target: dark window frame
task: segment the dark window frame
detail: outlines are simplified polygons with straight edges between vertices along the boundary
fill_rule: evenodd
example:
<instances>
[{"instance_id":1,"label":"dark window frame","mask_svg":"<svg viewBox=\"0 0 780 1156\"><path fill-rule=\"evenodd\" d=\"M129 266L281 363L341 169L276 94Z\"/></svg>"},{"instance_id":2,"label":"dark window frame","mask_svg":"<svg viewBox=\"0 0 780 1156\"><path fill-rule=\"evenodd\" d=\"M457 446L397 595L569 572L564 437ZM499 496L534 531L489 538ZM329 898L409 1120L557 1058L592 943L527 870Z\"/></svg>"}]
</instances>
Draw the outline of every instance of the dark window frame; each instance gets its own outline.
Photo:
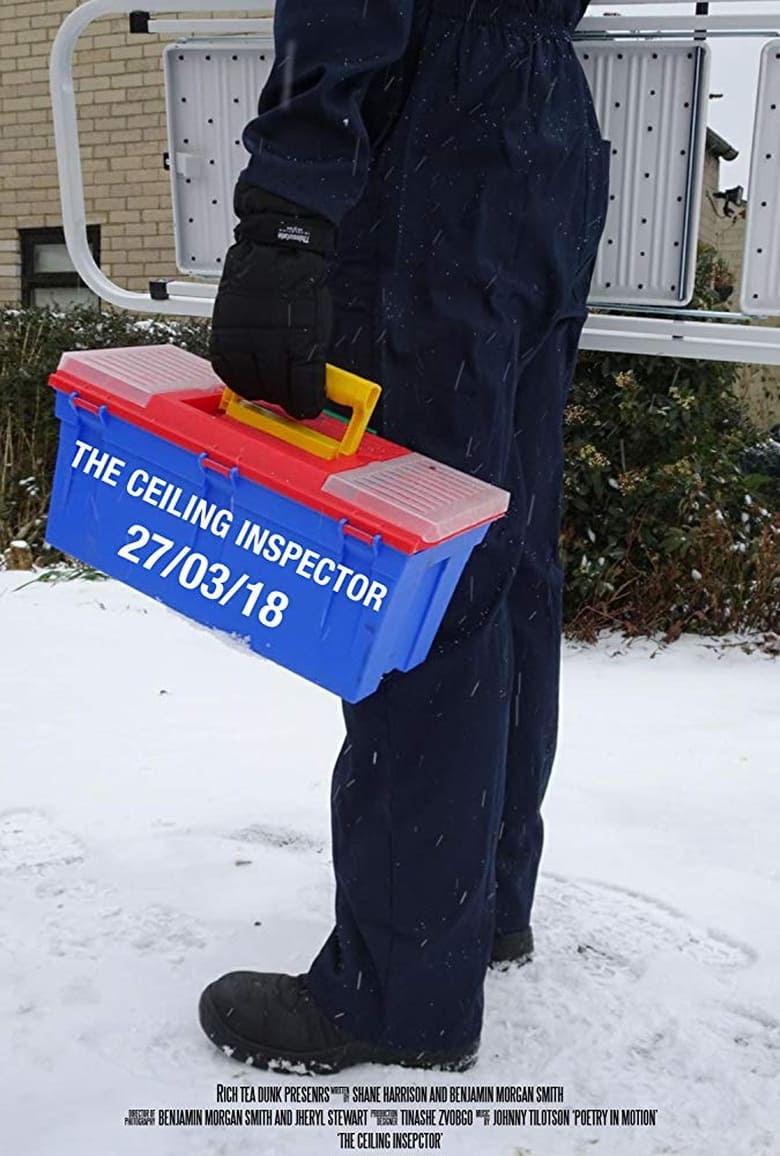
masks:
<instances>
[{"instance_id":1,"label":"dark window frame","mask_svg":"<svg viewBox=\"0 0 780 1156\"><path fill-rule=\"evenodd\" d=\"M19 229L21 256L21 300L23 308L31 306L35 289L88 287L76 271L69 272L47 273L36 272L34 267L36 246L44 244L65 244L64 230L60 227L38 227ZM101 230L99 225L88 225L87 230L88 243L96 263L100 265Z\"/></svg>"}]
</instances>

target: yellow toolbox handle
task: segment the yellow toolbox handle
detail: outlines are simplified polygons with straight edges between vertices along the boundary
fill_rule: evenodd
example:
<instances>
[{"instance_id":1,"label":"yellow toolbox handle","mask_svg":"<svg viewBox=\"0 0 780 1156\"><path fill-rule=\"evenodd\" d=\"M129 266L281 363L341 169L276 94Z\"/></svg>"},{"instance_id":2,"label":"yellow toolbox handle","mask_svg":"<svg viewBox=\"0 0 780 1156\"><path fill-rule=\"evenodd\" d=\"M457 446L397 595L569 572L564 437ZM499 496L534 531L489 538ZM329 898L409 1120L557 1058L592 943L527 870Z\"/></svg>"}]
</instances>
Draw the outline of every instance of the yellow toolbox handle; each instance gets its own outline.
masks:
<instances>
[{"instance_id":1,"label":"yellow toolbox handle","mask_svg":"<svg viewBox=\"0 0 780 1156\"><path fill-rule=\"evenodd\" d=\"M339 456L353 455L358 451L381 392L379 385L343 369L326 364L326 395L330 402L352 408L352 414L344 435L340 441L306 425L266 409L260 405L244 400L226 387L219 407L227 416L274 436L319 457L332 460Z\"/></svg>"}]
</instances>

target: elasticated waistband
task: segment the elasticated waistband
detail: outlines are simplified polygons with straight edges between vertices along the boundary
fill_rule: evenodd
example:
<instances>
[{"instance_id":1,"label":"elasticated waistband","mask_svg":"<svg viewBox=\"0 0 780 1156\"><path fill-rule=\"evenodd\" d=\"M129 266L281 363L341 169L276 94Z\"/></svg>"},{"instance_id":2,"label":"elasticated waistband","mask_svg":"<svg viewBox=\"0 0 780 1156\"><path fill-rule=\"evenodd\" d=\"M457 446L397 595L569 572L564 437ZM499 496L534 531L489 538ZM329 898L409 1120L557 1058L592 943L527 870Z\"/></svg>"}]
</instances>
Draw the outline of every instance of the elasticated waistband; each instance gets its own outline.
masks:
<instances>
[{"instance_id":1,"label":"elasticated waistband","mask_svg":"<svg viewBox=\"0 0 780 1156\"><path fill-rule=\"evenodd\" d=\"M579 21L583 5L573 0L505 0L422 0L423 6L429 6L433 11L465 21L473 20L478 23L496 23L538 32L556 32L569 35Z\"/></svg>"}]
</instances>

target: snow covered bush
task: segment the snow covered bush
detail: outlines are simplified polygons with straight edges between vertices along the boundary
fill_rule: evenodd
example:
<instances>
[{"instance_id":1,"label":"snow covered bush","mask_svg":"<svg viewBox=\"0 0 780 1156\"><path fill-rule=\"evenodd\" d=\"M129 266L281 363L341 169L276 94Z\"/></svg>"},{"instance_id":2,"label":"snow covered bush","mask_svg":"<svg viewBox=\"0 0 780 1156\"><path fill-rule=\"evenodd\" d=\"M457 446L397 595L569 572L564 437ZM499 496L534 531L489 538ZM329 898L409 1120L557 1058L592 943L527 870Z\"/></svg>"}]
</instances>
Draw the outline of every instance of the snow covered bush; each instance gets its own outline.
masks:
<instances>
[{"instance_id":1,"label":"snow covered bush","mask_svg":"<svg viewBox=\"0 0 780 1156\"><path fill-rule=\"evenodd\" d=\"M42 309L0 308L0 560L11 539L25 539L40 556L58 439L58 424L53 416L53 394L46 386L49 374L56 368L63 351L173 342L201 355L206 352L207 330L201 321L140 320L132 315L84 308L60 314Z\"/></svg>"},{"instance_id":2,"label":"snow covered bush","mask_svg":"<svg viewBox=\"0 0 780 1156\"><path fill-rule=\"evenodd\" d=\"M780 509L776 481L755 470L745 475L746 448L757 440L733 387L734 365L585 352L580 357L565 426L568 463L561 553L567 573L565 616L570 634L591 639L603 628L616 627L633 634L757 630L780 632ZM13 539L25 539L41 561L44 528L58 435L47 379L65 350L173 342L204 356L208 327L201 321L143 320L109 311L78 310L61 315L39 310L0 309L0 557ZM725 269L705 247L699 260L698 303L722 307Z\"/></svg>"},{"instance_id":3,"label":"snow covered bush","mask_svg":"<svg viewBox=\"0 0 780 1156\"><path fill-rule=\"evenodd\" d=\"M734 630L780 630L780 504L769 476L743 474L746 447L756 439L743 405L732 390L738 367L732 364L597 352L581 353L565 421L568 469L566 477L562 553L567 576L566 619L571 634L587 638L610 626L638 634L665 633L674 637L683 630L714 634ZM722 305L723 266L709 247L701 246L697 274L697 304L702 308Z\"/></svg>"}]
</instances>

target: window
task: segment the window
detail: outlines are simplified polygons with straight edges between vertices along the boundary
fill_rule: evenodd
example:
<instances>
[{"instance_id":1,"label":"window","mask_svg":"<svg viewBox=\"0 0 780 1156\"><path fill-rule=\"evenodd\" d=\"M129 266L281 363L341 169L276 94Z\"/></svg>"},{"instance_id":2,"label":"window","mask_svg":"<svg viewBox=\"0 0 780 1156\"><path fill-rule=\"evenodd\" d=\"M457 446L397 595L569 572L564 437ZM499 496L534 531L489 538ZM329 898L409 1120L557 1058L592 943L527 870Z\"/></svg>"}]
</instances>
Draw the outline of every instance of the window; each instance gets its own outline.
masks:
<instances>
[{"instance_id":1,"label":"window","mask_svg":"<svg viewBox=\"0 0 780 1156\"><path fill-rule=\"evenodd\" d=\"M22 305L27 306L46 306L57 309L66 309L78 305L98 305L99 299L84 283L76 272L66 248L63 230L59 228L20 229L22 272ZM100 226L88 226L87 230L89 245L96 262L100 262Z\"/></svg>"}]
</instances>

